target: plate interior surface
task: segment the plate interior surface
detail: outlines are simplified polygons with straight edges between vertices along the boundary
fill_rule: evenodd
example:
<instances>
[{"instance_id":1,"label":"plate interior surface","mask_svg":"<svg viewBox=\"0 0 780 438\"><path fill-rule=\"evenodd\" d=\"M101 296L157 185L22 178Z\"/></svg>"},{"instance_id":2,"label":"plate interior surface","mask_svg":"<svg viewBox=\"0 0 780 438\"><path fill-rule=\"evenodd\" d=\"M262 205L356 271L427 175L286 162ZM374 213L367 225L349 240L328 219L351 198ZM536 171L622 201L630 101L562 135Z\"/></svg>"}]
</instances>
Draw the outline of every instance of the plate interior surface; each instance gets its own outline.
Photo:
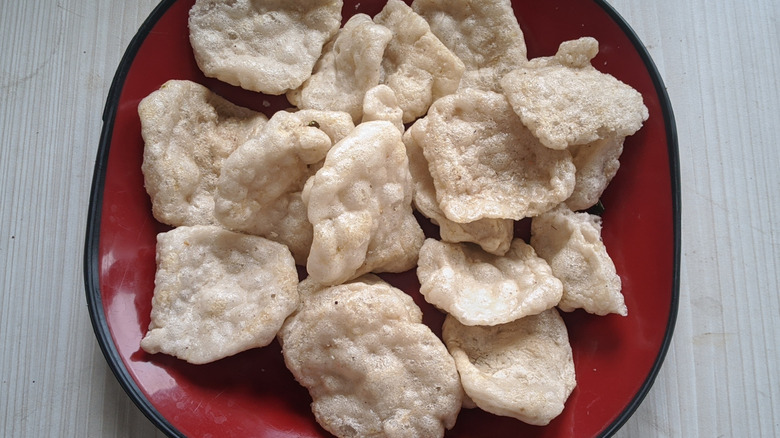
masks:
<instances>
[{"instance_id":1,"label":"plate interior surface","mask_svg":"<svg viewBox=\"0 0 780 438\"><path fill-rule=\"evenodd\" d=\"M277 342L206 365L193 365L166 355L148 355L138 346L149 324L154 282L156 233L169 229L153 218L141 171L143 144L137 108L139 101L171 78L197 81L233 102L268 114L289 107L285 97L257 95L203 76L195 64L188 38L187 15L193 0L164 1L146 21L126 53L113 84L104 116L105 125L96 164L85 255L87 297L94 328L107 360L126 391L143 412L161 429L172 436L310 437L329 436L313 419L308 392L296 383L284 364ZM578 383L561 415L546 427L529 426L513 419L491 415L476 409L462 410L455 428L446 435L452 437L572 437L611 435L633 413L651 385L668 346L676 313L678 286L679 226L679 190L674 123L669 102L651 59L627 25L605 3L587 0L558 0L541 2L513 1L515 12L526 38L529 57L553 55L562 41L593 35L600 43L600 52L592 65L641 91L651 116L640 131L626 140L620 169L604 196L603 239L621 277L629 316L593 316L580 311L564 314L572 345ZM423 309L426 323L439 334L443 315L422 300L414 271L402 274L382 275L387 281L411 294ZM344 1L344 21L355 12L376 14L385 2ZM528 224L526 220L517 225L517 235L527 238ZM435 227L428 225L426 231L435 236Z\"/></svg>"}]
</instances>

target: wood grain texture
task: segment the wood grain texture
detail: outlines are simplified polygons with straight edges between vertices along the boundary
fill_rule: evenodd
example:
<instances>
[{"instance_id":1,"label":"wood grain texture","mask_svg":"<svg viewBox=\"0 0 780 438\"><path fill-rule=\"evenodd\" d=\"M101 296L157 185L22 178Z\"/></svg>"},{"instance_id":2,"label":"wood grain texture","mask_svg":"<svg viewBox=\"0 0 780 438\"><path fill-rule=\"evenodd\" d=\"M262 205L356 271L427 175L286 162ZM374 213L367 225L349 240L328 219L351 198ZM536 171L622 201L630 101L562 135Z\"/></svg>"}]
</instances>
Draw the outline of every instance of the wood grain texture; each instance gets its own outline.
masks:
<instances>
[{"instance_id":1,"label":"wood grain texture","mask_svg":"<svg viewBox=\"0 0 780 438\"><path fill-rule=\"evenodd\" d=\"M780 355L776 339L780 333L780 315L778 271L780 260L778 206L780 185L777 120L779 106L780 49L777 44L780 6L777 2L680 2L672 1L644 2L616 0L612 4L625 16L648 48L662 74L675 111L679 136L682 190L682 243L681 296L678 323L670 352L656 382L646 400L617 436L709 437L726 436L776 437L780 431Z\"/></svg>"},{"instance_id":2,"label":"wood grain texture","mask_svg":"<svg viewBox=\"0 0 780 438\"><path fill-rule=\"evenodd\" d=\"M123 392L101 354L91 328L84 293L82 260L90 186L102 120L102 109L115 70L127 44L157 2L90 2L78 0L5 2L0 5L0 187L0 248L2 292L0 296L0 374L0 437L72 436L89 437L154 436L157 432Z\"/></svg>"},{"instance_id":3,"label":"wood grain texture","mask_svg":"<svg viewBox=\"0 0 780 438\"><path fill-rule=\"evenodd\" d=\"M612 0L613 6L632 26L647 47L663 77L675 111L679 137L683 208L681 298L675 336L662 370L643 404L616 437L780 437L780 298L780 146L777 124L780 111L780 1L736 2ZM81 263L92 172L102 123L102 110L115 69L132 36L157 2L153 0L129 2L46 1L0 2L0 283L0 436L17 437L59 436L118 437L163 436L134 406L114 378L98 348L87 314Z\"/></svg>"}]
</instances>

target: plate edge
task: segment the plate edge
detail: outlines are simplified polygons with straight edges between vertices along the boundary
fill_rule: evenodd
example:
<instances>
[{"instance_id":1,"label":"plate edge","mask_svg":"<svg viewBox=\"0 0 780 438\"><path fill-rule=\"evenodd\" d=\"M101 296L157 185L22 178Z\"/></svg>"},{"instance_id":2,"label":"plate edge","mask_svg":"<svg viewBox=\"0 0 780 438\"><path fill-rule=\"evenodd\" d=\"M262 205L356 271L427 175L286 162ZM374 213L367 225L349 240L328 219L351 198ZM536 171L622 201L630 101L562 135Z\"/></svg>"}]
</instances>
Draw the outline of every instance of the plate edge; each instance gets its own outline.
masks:
<instances>
[{"instance_id":1,"label":"plate edge","mask_svg":"<svg viewBox=\"0 0 780 438\"><path fill-rule=\"evenodd\" d=\"M677 318L679 298L681 239L681 200L680 177L679 152L676 124L670 99L660 74L652 58L634 30L622 16L605 0L592 0L610 16L626 35L636 50L649 72L662 110L667 141L667 150L671 184L673 243L673 269L671 287L671 297L669 315L662 345L647 377L634 397L612 423L597 436L600 438L611 437L623 426L639 407L653 385L663 363L671 343Z\"/></svg>"},{"instance_id":2,"label":"plate edge","mask_svg":"<svg viewBox=\"0 0 780 438\"><path fill-rule=\"evenodd\" d=\"M123 389L141 412L166 435L172 437L186 437L161 416L133 380L122 361L110 336L102 304L98 272L99 235L105 174L114 122L122 89L130 67L141 45L151 29L176 0L162 0L145 20L129 44L112 81L102 116L103 124L94 169L90 196L84 255L84 277L88 310L93 328L103 355ZM660 74L647 50L635 32L620 14L605 0L592 0L607 13L624 32L640 56L649 72L660 102L665 124L671 182L673 234L673 275L671 287L672 296L667 327L661 347L648 376L635 396L613 422L597 436L609 437L615 434L637 410L652 386L662 365L671 343L677 317L679 294L681 239L681 207L679 153L676 125L670 100Z\"/></svg>"},{"instance_id":3,"label":"plate edge","mask_svg":"<svg viewBox=\"0 0 780 438\"><path fill-rule=\"evenodd\" d=\"M176 0L162 0L153 10L140 27L126 48L111 84L102 115L103 124L95 161L90 195L83 264L85 288L88 311L93 329L101 350L112 372L127 395L141 412L159 429L171 438L186 437L163 417L143 393L130 375L121 358L112 339L105 315L100 291L99 274L99 247L104 185L113 127L122 90L131 65L141 45L154 26Z\"/></svg>"}]
</instances>

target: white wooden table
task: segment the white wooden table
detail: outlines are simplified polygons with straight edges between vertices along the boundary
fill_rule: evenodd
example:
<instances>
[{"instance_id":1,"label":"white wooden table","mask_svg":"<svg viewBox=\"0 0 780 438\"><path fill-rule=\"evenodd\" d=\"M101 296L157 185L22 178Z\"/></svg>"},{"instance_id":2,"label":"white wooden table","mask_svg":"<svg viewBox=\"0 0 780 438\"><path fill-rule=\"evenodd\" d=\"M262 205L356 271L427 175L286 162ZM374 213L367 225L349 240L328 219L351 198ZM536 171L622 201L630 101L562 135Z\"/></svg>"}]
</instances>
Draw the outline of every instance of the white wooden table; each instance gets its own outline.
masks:
<instances>
[{"instance_id":1,"label":"white wooden table","mask_svg":"<svg viewBox=\"0 0 780 438\"><path fill-rule=\"evenodd\" d=\"M773 0L734 1L676 0L612 0L612 4L634 28L651 53L666 83L677 121L682 179L682 257L679 313L674 340L655 384L640 408L616 436L623 437L780 437L780 135L780 2ZM101 127L101 113L115 69L128 43L157 0L99 2L83 0L0 1L0 309L0 437L133 437L162 436L123 393L100 352L87 313L81 264L92 173Z\"/></svg>"}]
</instances>

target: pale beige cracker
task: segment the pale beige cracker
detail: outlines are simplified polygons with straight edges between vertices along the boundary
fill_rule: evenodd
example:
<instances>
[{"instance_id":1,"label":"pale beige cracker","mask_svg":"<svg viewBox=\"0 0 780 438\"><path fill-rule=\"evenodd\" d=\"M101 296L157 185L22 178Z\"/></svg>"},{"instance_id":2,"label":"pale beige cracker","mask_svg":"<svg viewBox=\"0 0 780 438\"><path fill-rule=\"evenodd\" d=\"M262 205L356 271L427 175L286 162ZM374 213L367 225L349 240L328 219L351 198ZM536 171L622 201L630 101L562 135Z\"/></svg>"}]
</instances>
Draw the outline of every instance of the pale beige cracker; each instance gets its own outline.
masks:
<instances>
[{"instance_id":1,"label":"pale beige cracker","mask_svg":"<svg viewBox=\"0 0 780 438\"><path fill-rule=\"evenodd\" d=\"M225 230L217 226L177 227L157 236L157 267L150 325L140 345L148 353L166 353L195 364L208 363L253 348L265 346L273 340L285 319L296 309L299 300L297 290L298 279L293 258L285 246L260 237L245 235Z\"/></svg>"},{"instance_id":2,"label":"pale beige cracker","mask_svg":"<svg viewBox=\"0 0 780 438\"><path fill-rule=\"evenodd\" d=\"M223 162L235 149L262 128L268 119L263 114L235 105L195 82L183 80L170 80L142 100L138 107L144 146L142 170L144 177L144 186L151 199L153 216L159 221L172 226L217 224L214 214L214 194Z\"/></svg>"},{"instance_id":3,"label":"pale beige cracker","mask_svg":"<svg viewBox=\"0 0 780 438\"><path fill-rule=\"evenodd\" d=\"M462 325L453 316L447 316L443 328L443 339L455 360L465 392L479 408L497 415L512 417L533 425L544 426L561 413L569 396L576 385L576 379L572 352L565 323L556 310L552 308L537 315L528 316L507 324L488 327Z\"/></svg>"}]
</instances>

